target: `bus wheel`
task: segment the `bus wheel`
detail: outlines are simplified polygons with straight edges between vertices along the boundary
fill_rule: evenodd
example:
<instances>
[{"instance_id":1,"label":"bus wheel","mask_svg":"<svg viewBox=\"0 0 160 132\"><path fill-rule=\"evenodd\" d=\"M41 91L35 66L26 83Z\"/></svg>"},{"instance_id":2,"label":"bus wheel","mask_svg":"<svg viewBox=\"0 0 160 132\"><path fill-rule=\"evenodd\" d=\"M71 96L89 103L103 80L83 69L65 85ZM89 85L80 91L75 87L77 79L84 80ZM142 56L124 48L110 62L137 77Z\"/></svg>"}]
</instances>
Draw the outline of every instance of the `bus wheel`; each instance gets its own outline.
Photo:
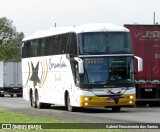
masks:
<instances>
[{"instance_id":1,"label":"bus wheel","mask_svg":"<svg viewBox=\"0 0 160 132\"><path fill-rule=\"evenodd\" d=\"M116 112L120 111L121 107L119 106L114 106L116 107L112 107L112 111L115 112Z\"/></svg>"},{"instance_id":2,"label":"bus wheel","mask_svg":"<svg viewBox=\"0 0 160 132\"><path fill-rule=\"evenodd\" d=\"M37 106L37 108L41 109L42 107L41 103L39 101L38 91L37 93L36 91L35 98Z\"/></svg>"},{"instance_id":3,"label":"bus wheel","mask_svg":"<svg viewBox=\"0 0 160 132\"><path fill-rule=\"evenodd\" d=\"M71 112L74 112L76 108L72 106L71 105L69 93L68 95L67 93L66 102L67 100L66 104L67 110Z\"/></svg>"},{"instance_id":4,"label":"bus wheel","mask_svg":"<svg viewBox=\"0 0 160 132\"><path fill-rule=\"evenodd\" d=\"M37 108L36 101L35 102L33 92L31 92L30 97L31 107L36 108Z\"/></svg>"},{"instance_id":5,"label":"bus wheel","mask_svg":"<svg viewBox=\"0 0 160 132\"><path fill-rule=\"evenodd\" d=\"M0 93L0 97L5 97L3 96L5 95Z\"/></svg>"},{"instance_id":6,"label":"bus wheel","mask_svg":"<svg viewBox=\"0 0 160 132\"><path fill-rule=\"evenodd\" d=\"M37 91L35 96L36 98L36 100L37 108L41 109L45 108L46 105L43 103L39 102L39 96Z\"/></svg>"},{"instance_id":7,"label":"bus wheel","mask_svg":"<svg viewBox=\"0 0 160 132\"><path fill-rule=\"evenodd\" d=\"M17 97L22 97L22 95L21 94L17 94Z\"/></svg>"}]
</instances>

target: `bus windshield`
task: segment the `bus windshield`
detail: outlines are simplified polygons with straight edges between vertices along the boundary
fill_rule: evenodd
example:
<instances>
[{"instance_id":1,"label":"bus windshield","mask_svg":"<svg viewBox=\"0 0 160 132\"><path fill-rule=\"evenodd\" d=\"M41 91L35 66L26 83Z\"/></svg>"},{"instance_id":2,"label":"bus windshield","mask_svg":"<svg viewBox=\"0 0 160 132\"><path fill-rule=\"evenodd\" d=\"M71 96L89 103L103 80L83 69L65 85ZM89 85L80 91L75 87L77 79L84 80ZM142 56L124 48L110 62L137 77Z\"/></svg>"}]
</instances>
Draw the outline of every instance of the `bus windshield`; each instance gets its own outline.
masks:
<instances>
[{"instance_id":1,"label":"bus windshield","mask_svg":"<svg viewBox=\"0 0 160 132\"><path fill-rule=\"evenodd\" d=\"M84 64L84 71L85 71L83 75L81 75L81 84L109 84L107 85L116 84L121 84L132 83L133 85L134 78L134 74L133 76L134 71L133 64L133 57L129 56L131 57L122 56L124 57L101 57L87 58L83 58Z\"/></svg>"},{"instance_id":2,"label":"bus windshield","mask_svg":"<svg viewBox=\"0 0 160 132\"><path fill-rule=\"evenodd\" d=\"M130 36L129 32L90 32L86 33L83 33L79 34L79 40L78 38L79 45L79 49L80 55L104 54L128 54L132 53L132 49Z\"/></svg>"}]
</instances>

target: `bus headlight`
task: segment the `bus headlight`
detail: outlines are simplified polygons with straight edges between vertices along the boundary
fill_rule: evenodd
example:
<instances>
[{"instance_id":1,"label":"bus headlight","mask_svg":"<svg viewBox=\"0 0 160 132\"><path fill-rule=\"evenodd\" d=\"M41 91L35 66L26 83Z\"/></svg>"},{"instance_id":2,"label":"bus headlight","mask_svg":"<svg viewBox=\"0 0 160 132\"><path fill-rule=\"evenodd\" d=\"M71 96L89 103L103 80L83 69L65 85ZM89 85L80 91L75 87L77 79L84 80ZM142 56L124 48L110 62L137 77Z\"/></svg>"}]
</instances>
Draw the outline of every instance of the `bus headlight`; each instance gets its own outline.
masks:
<instances>
[{"instance_id":1,"label":"bus headlight","mask_svg":"<svg viewBox=\"0 0 160 132\"><path fill-rule=\"evenodd\" d=\"M134 98L132 94L131 96L128 97L131 99L133 99Z\"/></svg>"},{"instance_id":2,"label":"bus headlight","mask_svg":"<svg viewBox=\"0 0 160 132\"><path fill-rule=\"evenodd\" d=\"M90 97L85 97L84 100L87 101L92 101L92 98Z\"/></svg>"},{"instance_id":3,"label":"bus headlight","mask_svg":"<svg viewBox=\"0 0 160 132\"><path fill-rule=\"evenodd\" d=\"M88 98L86 97L83 99L86 101L88 101Z\"/></svg>"}]
</instances>

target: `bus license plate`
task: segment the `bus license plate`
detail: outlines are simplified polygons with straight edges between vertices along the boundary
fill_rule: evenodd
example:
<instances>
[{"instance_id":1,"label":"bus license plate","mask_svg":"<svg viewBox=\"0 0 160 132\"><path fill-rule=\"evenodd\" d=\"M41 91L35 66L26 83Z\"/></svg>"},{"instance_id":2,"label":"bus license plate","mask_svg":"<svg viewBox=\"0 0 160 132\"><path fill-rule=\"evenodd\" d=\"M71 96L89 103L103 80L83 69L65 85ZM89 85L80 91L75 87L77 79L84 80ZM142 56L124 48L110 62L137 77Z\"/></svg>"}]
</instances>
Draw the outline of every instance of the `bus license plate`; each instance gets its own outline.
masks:
<instances>
[{"instance_id":1,"label":"bus license plate","mask_svg":"<svg viewBox=\"0 0 160 132\"><path fill-rule=\"evenodd\" d=\"M110 98L108 98L104 101L107 103L114 103L115 102L114 99Z\"/></svg>"}]
</instances>

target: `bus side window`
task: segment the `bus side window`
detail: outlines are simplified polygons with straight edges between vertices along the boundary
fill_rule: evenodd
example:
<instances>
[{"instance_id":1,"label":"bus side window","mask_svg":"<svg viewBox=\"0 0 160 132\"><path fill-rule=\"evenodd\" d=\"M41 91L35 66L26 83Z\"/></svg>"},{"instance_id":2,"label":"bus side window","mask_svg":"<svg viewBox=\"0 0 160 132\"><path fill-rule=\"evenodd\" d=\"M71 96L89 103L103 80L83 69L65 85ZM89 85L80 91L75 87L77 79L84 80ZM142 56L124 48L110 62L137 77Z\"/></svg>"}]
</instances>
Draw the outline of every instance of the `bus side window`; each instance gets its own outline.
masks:
<instances>
[{"instance_id":1,"label":"bus side window","mask_svg":"<svg viewBox=\"0 0 160 132\"><path fill-rule=\"evenodd\" d=\"M26 55L24 56L29 57L31 57L31 41L27 41L29 42L26 42L25 46L26 44L25 52L26 50Z\"/></svg>"},{"instance_id":2,"label":"bus side window","mask_svg":"<svg viewBox=\"0 0 160 132\"><path fill-rule=\"evenodd\" d=\"M37 44L38 42L37 55L39 56L43 56L44 54L45 48L44 50L45 46L44 48L45 44L44 46L45 42L45 39L41 39L41 38L36 41L38 41Z\"/></svg>"},{"instance_id":3,"label":"bus side window","mask_svg":"<svg viewBox=\"0 0 160 132\"><path fill-rule=\"evenodd\" d=\"M41 56L45 56L45 39L42 39L41 52Z\"/></svg>"},{"instance_id":4,"label":"bus side window","mask_svg":"<svg viewBox=\"0 0 160 132\"><path fill-rule=\"evenodd\" d=\"M52 53L52 45L53 41L52 37L47 37L45 41L45 55L51 55Z\"/></svg>"},{"instance_id":5,"label":"bus side window","mask_svg":"<svg viewBox=\"0 0 160 132\"><path fill-rule=\"evenodd\" d=\"M61 54L66 54L67 52L67 48L69 37L69 35L68 34L64 34L62 35L61 36Z\"/></svg>"},{"instance_id":6,"label":"bus side window","mask_svg":"<svg viewBox=\"0 0 160 132\"><path fill-rule=\"evenodd\" d=\"M77 45L76 34L75 33L71 33L70 35L69 48L69 54L72 54L77 55Z\"/></svg>"},{"instance_id":7,"label":"bus side window","mask_svg":"<svg viewBox=\"0 0 160 132\"><path fill-rule=\"evenodd\" d=\"M61 53L60 48L61 50L61 46L60 43L61 45L60 40L60 35L56 35L58 36L54 36L54 54L60 54Z\"/></svg>"},{"instance_id":8,"label":"bus side window","mask_svg":"<svg viewBox=\"0 0 160 132\"><path fill-rule=\"evenodd\" d=\"M37 56L37 51L38 45L37 40L32 40L31 43L31 56L33 57Z\"/></svg>"}]
</instances>

